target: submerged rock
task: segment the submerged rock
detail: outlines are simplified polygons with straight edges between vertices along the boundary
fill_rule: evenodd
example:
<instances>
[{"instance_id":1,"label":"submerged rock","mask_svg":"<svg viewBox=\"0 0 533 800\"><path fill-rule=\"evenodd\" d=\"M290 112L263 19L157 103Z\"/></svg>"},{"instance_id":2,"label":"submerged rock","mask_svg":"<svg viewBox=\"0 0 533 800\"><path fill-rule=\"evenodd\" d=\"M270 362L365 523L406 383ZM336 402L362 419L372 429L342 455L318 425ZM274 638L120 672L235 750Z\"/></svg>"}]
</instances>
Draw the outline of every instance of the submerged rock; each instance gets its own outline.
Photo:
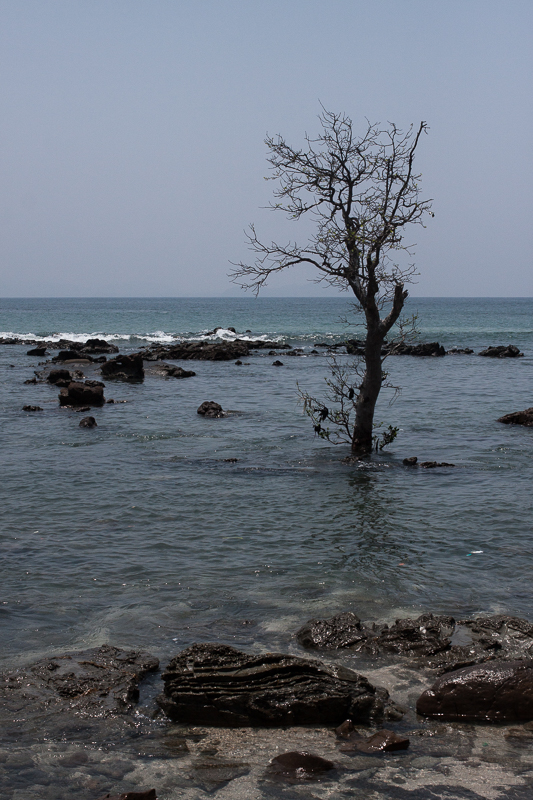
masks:
<instances>
[{"instance_id":1,"label":"submerged rock","mask_svg":"<svg viewBox=\"0 0 533 800\"><path fill-rule=\"evenodd\" d=\"M481 356L495 358L511 358L522 357L524 354L514 345L509 345L507 346L490 346L478 354Z\"/></svg>"},{"instance_id":2,"label":"submerged rock","mask_svg":"<svg viewBox=\"0 0 533 800\"><path fill-rule=\"evenodd\" d=\"M102 796L97 800L157 800L156 793L157 792L153 789L145 791L137 792L128 792L120 794L113 794L115 795L107 794Z\"/></svg>"},{"instance_id":3,"label":"submerged rock","mask_svg":"<svg viewBox=\"0 0 533 800\"><path fill-rule=\"evenodd\" d=\"M440 672L444 672L500 658L531 658L533 654L533 625L526 620L505 615L498 615L456 621L453 617L424 614L415 619L398 619L393 626L362 623L355 614L345 613L326 620L311 620L297 632L296 637L301 645L310 649L349 649L374 655L395 653L416 660L423 660L425 665Z\"/></svg>"},{"instance_id":4,"label":"submerged rock","mask_svg":"<svg viewBox=\"0 0 533 800\"><path fill-rule=\"evenodd\" d=\"M40 708L50 711L73 711L96 717L124 714L132 710L139 698L139 683L148 673L158 669L158 660L148 653L139 651L128 651L108 645L75 653L41 659L32 665L0 675L0 697L9 709L35 713Z\"/></svg>"},{"instance_id":5,"label":"submerged rock","mask_svg":"<svg viewBox=\"0 0 533 800\"><path fill-rule=\"evenodd\" d=\"M169 377L179 378L177 379L192 377L196 376L196 373L193 371L189 371L185 370L181 367L164 363L159 365L159 366L157 371Z\"/></svg>"},{"instance_id":6,"label":"submerged rock","mask_svg":"<svg viewBox=\"0 0 533 800\"><path fill-rule=\"evenodd\" d=\"M36 347L31 349L27 351L27 355L43 357L47 355L47 351L46 346L38 346Z\"/></svg>"},{"instance_id":7,"label":"submerged rock","mask_svg":"<svg viewBox=\"0 0 533 800\"><path fill-rule=\"evenodd\" d=\"M79 427L88 428L92 428L97 427L97 424L95 418L91 416L82 419L79 424Z\"/></svg>"},{"instance_id":8,"label":"submerged rock","mask_svg":"<svg viewBox=\"0 0 533 800\"><path fill-rule=\"evenodd\" d=\"M305 752L291 751L277 756L272 759L269 766L269 772L276 774L306 779L304 778L333 770L336 767L334 763L315 754Z\"/></svg>"},{"instance_id":9,"label":"submerged rock","mask_svg":"<svg viewBox=\"0 0 533 800\"><path fill-rule=\"evenodd\" d=\"M533 407L532 407L519 412L513 412L501 417L496 421L506 424L520 425L528 427L533 427Z\"/></svg>"},{"instance_id":10,"label":"submerged rock","mask_svg":"<svg viewBox=\"0 0 533 800\"><path fill-rule=\"evenodd\" d=\"M197 414L210 418L219 418L224 416L224 411L221 405L213 401L205 401L197 408Z\"/></svg>"},{"instance_id":11,"label":"submerged rock","mask_svg":"<svg viewBox=\"0 0 533 800\"><path fill-rule=\"evenodd\" d=\"M42 407L30 405L24 405L23 407L23 411L30 412L34 412L43 411Z\"/></svg>"},{"instance_id":12,"label":"submerged rock","mask_svg":"<svg viewBox=\"0 0 533 800\"><path fill-rule=\"evenodd\" d=\"M420 696L417 702L417 712L423 716L450 721L476 721L487 722L524 721L533 719L533 661L500 661L465 668L451 672L438 679L434 685Z\"/></svg>"},{"instance_id":13,"label":"submerged rock","mask_svg":"<svg viewBox=\"0 0 533 800\"><path fill-rule=\"evenodd\" d=\"M110 379L121 380L131 382L142 382L144 379L143 354L135 353L130 355L120 355L105 362L100 369L103 376Z\"/></svg>"},{"instance_id":14,"label":"submerged rock","mask_svg":"<svg viewBox=\"0 0 533 800\"><path fill-rule=\"evenodd\" d=\"M409 739L399 735L392 731L385 729L378 731L369 737L365 737L355 730L352 723L350 731L349 725L345 723L335 731L343 741L339 748L344 753L362 752L366 753L387 752L391 752L408 749L409 745Z\"/></svg>"},{"instance_id":15,"label":"submerged rock","mask_svg":"<svg viewBox=\"0 0 533 800\"><path fill-rule=\"evenodd\" d=\"M276 653L249 655L225 645L195 644L183 651L171 661L162 676L165 685L164 692L155 699L167 716L174 721L199 725L244 726L273 726L329 724L348 718L364 723L390 714L397 717L402 714L391 701L386 690L374 687L364 676L343 667Z\"/></svg>"}]
</instances>

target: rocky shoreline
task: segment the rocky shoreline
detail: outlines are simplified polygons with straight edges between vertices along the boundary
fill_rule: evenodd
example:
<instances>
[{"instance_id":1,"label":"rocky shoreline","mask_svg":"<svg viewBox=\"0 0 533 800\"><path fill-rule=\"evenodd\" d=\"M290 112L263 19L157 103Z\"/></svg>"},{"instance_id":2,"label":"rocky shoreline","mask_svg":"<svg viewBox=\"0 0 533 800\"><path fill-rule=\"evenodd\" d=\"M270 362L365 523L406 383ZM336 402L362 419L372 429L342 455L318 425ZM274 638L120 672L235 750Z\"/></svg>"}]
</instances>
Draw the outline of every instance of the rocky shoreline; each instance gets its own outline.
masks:
<instances>
[{"instance_id":1,"label":"rocky shoreline","mask_svg":"<svg viewBox=\"0 0 533 800\"><path fill-rule=\"evenodd\" d=\"M105 645L80 652L52 656L0 675L3 731L12 735L37 719L43 735L50 736L51 724L68 736L57 766L74 768L87 777L84 791L75 797L136 799L199 796L194 791L212 793L234 785L232 792L219 797L277 796L276 791L333 784L352 797L379 796L425 798L526 798L533 787L533 760L522 747L533 741L533 625L524 619L498 615L461 620L426 613L415 619L398 619L394 624L364 623L349 611L326 620L310 620L293 635L303 648L327 653L327 660L276 653L245 653L223 644L195 644L173 657L160 674L158 660L148 653ZM67 739L78 726L92 725L90 739L96 744L100 731L129 731L134 722L136 753L150 752L151 756L133 758L127 782L106 772L91 748ZM334 659L337 652L356 661L364 655L373 681ZM55 788L33 769L42 798L59 797ZM138 704L143 684L150 679L153 690L139 717ZM491 794L473 790L493 780L496 763L500 783ZM480 736L491 749L488 762L478 752ZM154 697L155 682L162 681L164 690ZM178 782L183 792L173 795L169 787ZM249 795L251 779L262 793ZM496 741L506 750L495 756ZM157 762L159 770L153 771L148 764ZM404 786L406 794L391 792ZM386 687L373 684L377 677Z\"/></svg>"}]
</instances>

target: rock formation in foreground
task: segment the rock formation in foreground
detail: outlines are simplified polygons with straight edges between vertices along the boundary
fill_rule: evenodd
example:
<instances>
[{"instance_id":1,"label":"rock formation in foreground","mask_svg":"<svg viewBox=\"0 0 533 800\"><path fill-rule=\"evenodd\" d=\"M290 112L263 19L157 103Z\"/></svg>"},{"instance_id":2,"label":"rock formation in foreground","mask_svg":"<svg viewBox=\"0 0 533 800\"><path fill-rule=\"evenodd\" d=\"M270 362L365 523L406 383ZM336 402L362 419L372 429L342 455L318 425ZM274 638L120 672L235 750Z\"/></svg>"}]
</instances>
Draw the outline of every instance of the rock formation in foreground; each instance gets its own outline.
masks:
<instances>
[{"instance_id":1,"label":"rock formation in foreground","mask_svg":"<svg viewBox=\"0 0 533 800\"><path fill-rule=\"evenodd\" d=\"M350 719L362 724L384 717L400 719L402 712L391 702L387 690L374 687L364 676L343 667L276 653L249 655L226 645L210 644L194 644L172 659L162 677L165 684L164 692L155 699L168 717L177 722L231 727L250 726L326 725Z\"/></svg>"},{"instance_id":2,"label":"rock formation in foreground","mask_svg":"<svg viewBox=\"0 0 533 800\"><path fill-rule=\"evenodd\" d=\"M461 669L444 675L429 689L424 692L417 701L417 712L427 717L438 718L444 721L483 722L533 721L533 661L528 661L498 661Z\"/></svg>"}]
</instances>

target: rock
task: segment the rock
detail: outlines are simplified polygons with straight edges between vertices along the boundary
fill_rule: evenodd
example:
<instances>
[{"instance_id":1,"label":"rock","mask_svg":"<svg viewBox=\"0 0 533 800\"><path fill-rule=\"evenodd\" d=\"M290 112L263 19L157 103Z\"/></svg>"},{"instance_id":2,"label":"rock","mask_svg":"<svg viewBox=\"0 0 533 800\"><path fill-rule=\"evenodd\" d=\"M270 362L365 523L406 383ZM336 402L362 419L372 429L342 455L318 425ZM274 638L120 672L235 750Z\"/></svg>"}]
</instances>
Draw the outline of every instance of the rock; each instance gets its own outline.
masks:
<instances>
[{"instance_id":1,"label":"rock","mask_svg":"<svg viewBox=\"0 0 533 800\"><path fill-rule=\"evenodd\" d=\"M447 721L486 722L524 721L533 719L533 661L500 661L468 667L448 673L437 680L434 685L420 696L416 704L417 713L427 717L436 718Z\"/></svg>"},{"instance_id":2,"label":"rock","mask_svg":"<svg viewBox=\"0 0 533 800\"><path fill-rule=\"evenodd\" d=\"M243 365L243 363L240 359L235 362L235 365Z\"/></svg>"},{"instance_id":3,"label":"rock","mask_svg":"<svg viewBox=\"0 0 533 800\"><path fill-rule=\"evenodd\" d=\"M474 350L470 348L460 348L454 347L447 351L447 353L451 355L460 354L473 354Z\"/></svg>"},{"instance_id":4,"label":"rock","mask_svg":"<svg viewBox=\"0 0 533 800\"><path fill-rule=\"evenodd\" d=\"M505 424L522 425L528 427L533 427L533 406L523 411L510 413L499 418L497 421Z\"/></svg>"},{"instance_id":5,"label":"rock","mask_svg":"<svg viewBox=\"0 0 533 800\"><path fill-rule=\"evenodd\" d=\"M416 465L418 460L416 456L412 456L414 457L410 457L403 459L403 464L407 466L414 466Z\"/></svg>"},{"instance_id":6,"label":"rock","mask_svg":"<svg viewBox=\"0 0 533 800\"><path fill-rule=\"evenodd\" d=\"M135 792L128 792L121 794L107 794L100 797L99 800L157 800L155 788L147 791Z\"/></svg>"},{"instance_id":7,"label":"rock","mask_svg":"<svg viewBox=\"0 0 533 800\"><path fill-rule=\"evenodd\" d=\"M91 410L90 406L80 406L82 407L77 407L74 409L76 412L77 413L83 413L87 412Z\"/></svg>"},{"instance_id":8,"label":"rock","mask_svg":"<svg viewBox=\"0 0 533 800\"><path fill-rule=\"evenodd\" d=\"M26 405L24 406L23 407L23 411L30 412L43 411L42 407L30 405Z\"/></svg>"},{"instance_id":9,"label":"rock","mask_svg":"<svg viewBox=\"0 0 533 800\"><path fill-rule=\"evenodd\" d=\"M344 742L339 746L340 751L345 753L358 752L370 753L379 752L392 752L400 750L406 750L409 746L409 739L401 736L390 730L382 729L366 739L354 730L349 736L343 736Z\"/></svg>"},{"instance_id":10,"label":"rock","mask_svg":"<svg viewBox=\"0 0 533 800\"><path fill-rule=\"evenodd\" d=\"M278 367L285 365L279 360L275 360L272 365Z\"/></svg>"},{"instance_id":11,"label":"rock","mask_svg":"<svg viewBox=\"0 0 533 800\"><path fill-rule=\"evenodd\" d=\"M47 355L47 351L46 346L39 346L34 348L27 351L27 355L43 357Z\"/></svg>"},{"instance_id":12,"label":"rock","mask_svg":"<svg viewBox=\"0 0 533 800\"><path fill-rule=\"evenodd\" d=\"M368 633L363 627L359 618L353 612L344 612L328 620L311 620L297 632L296 637L299 643L304 647L310 649L340 649L352 647L360 643L368 637Z\"/></svg>"},{"instance_id":13,"label":"rock","mask_svg":"<svg viewBox=\"0 0 533 800\"><path fill-rule=\"evenodd\" d=\"M26 385L32 384L36 384L40 382L37 378L38 377L33 377L33 378L25 380L24 383Z\"/></svg>"},{"instance_id":14,"label":"rock","mask_svg":"<svg viewBox=\"0 0 533 800\"><path fill-rule=\"evenodd\" d=\"M41 710L61 712L71 711L94 717L107 717L130 712L139 699L139 683L148 673L158 669L158 660L148 653L140 651L128 651L108 645L75 653L41 659L28 667L14 670L0 675L0 697L7 707L18 710L24 708L24 714L36 714Z\"/></svg>"},{"instance_id":15,"label":"rock","mask_svg":"<svg viewBox=\"0 0 533 800\"><path fill-rule=\"evenodd\" d=\"M97 427L97 424L95 418L91 416L82 419L79 424L79 427L86 428L92 428Z\"/></svg>"},{"instance_id":16,"label":"rock","mask_svg":"<svg viewBox=\"0 0 533 800\"><path fill-rule=\"evenodd\" d=\"M284 775L301 778L304 778L333 770L336 767L334 763L317 755L307 752L301 752L293 751L278 755L271 760L269 767L269 771L279 775Z\"/></svg>"},{"instance_id":17,"label":"rock","mask_svg":"<svg viewBox=\"0 0 533 800\"><path fill-rule=\"evenodd\" d=\"M163 371L168 377L172 377L180 379L183 378L187 378L196 376L196 373L193 371L188 371L178 366L169 365L165 364L166 365L162 365Z\"/></svg>"},{"instance_id":18,"label":"rock","mask_svg":"<svg viewBox=\"0 0 533 800\"><path fill-rule=\"evenodd\" d=\"M219 418L224 416L224 412L222 406L215 402L211 401L205 401L197 408L197 413L200 415L211 418Z\"/></svg>"},{"instance_id":19,"label":"rock","mask_svg":"<svg viewBox=\"0 0 533 800\"><path fill-rule=\"evenodd\" d=\"M160 360L164 359L179 360L203 360L222 361L235 360L249 355L249 348L248 343L236 341L215 343L203 341L183 342L166 346L156 345L145 353L146 360Z\"/></svg>"},{"instance_id":20,"label":"rock","mask_svg":"<svg viewBox=\"0 0 533 800\"><path fill-rule=\"evenodd\" d=\"M85 379L85 385L88 386L95 387L99 386L100 387L105 388L105 384L103 382L91 379L87 379L86 381Z\"/></svg>"},{"instance_id":21,"label":"rock","mask_svg":"<svg viewBox=\"0 0 533 800\"><path fill-rule=\"evenodd\" d=\"M420 466L424 468L447 467L454 467L455 465L451 463L443 462L429 461L425 461L427 462L421 462L419 466Z\"/></svg>"},{"instance_id":22,"label":"rock","mask_svg":"<svg viewBox=\"0 0 533 800\"><path fill-rule=\"evenodd\" d=\"M363 723L397 710L385 689L377 689L362 675L338 665L328 665L321 662L275 653L248 655L226 645L210 644L194 644L172 659L162 677L165 684L164 692L155 699L168 717L176 722L200 725L219 725L231 727L248 726L327 725L349 717Z\"/></svg>"},{"instance_id":23,"label":"rock","mask_svg":"<svg viewBox=\"0 0 533 800\"><path fill-rule=\"evenodd\" d=\"M74 380L73 376L68 369L52 369L46 378L47 382L54 385L66 387Z\"/></svg>"},{"instance_id":24,"label":"rock","mask_svg":"<svg viewBox=\"0 0 533 800\"><path fill-rule=\"evenodd\" d=\"M427 356L438 357L446 356L446 351L443 346L437 342L423 343L415 345L411 345L401 342L390 346L389 353L393 355L407 355L423 357Z\"/></svg>"},{"instance_id":25,"label":"rock","mask_svg":"<svg viewBox=\"0 0 533 800\"><path fill-rule=\"evenodd\" d=\"M100 406L104 404L105 400L101 386L89 386L80 382L72 382L66 387L61 389L59 396L59 401L61 406Z\"/></svg>"},{"instance_id":26,"label":"rock","mask_svg":"<svg viewBox=\"0 0 533 800\"><path fill-rule=\"evenodd\" d=\"M144 379L143 355L139 353L135 353L130 355L120 355L104 363L100 369L102 375L107 378L132 382L142 382Z\"/></svg>"},{"instance_id":27,"label":"rock","mask_svg":"<svg viewBox=\"0 0 533 800\"><path fill-rule=\"evenodd\" d=\"M84 343L80 349L84 354L100 354L107 353L105 354L118 353L120 349L115 345L109 343L103 339L91 338Z\"/></svg>"},{"instance_id":28,"label":"rock","mask_svg":"<svg viewBox=\"0 0 533 800\"><path fill-rule=\"evenodd\" d=\"M509 345L507 346L490 346L478 354L481 356L495 358L511 358L522 357L524 354L520 352L519 348L514 345Z\"/></svg>"},{"instance_id":29,"label":"rock","mask_svg":"<svg viewBox=\"0 0 533 800\"><path fill-rule=\"evenodd\" d=\"M92 357L86 354L82 354L79 350L74 350L70 349L60 351L57 355L52 358L52 362L79 361L85 361L89 362L93 361Z\"/></svg>"}]
</instances>

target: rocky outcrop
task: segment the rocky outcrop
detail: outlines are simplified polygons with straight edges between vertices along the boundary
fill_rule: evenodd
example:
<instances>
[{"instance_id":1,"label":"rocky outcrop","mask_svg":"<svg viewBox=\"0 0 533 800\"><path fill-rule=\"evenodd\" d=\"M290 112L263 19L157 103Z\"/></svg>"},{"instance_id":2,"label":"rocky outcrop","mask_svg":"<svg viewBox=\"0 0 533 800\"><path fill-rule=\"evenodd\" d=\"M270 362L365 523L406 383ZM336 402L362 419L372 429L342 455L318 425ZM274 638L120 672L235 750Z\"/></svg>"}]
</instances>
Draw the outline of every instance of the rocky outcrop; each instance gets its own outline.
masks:
<instances>
[{"instance_id":1,"label":"rocky outcrop","mask_svg":"<svg viewBox=\"0 0 533 800\"><path fill-rule=\"evenodd\" d=\"M407 355L423 357L441 357L446 355L446 351L444 347L437 342L424 343L412 345L401 342L390 346L388 352L393 355Z\"/></svg>"},{"instance_id":2,"label":"rocky outcrop","mask_svg":"<svg viewBox=\"0 0 533 800\"><path fill-rule=\"evenodd\" d=\"M221 405L213 401L205 401L198 407L197 412L198 414L209 418L219 418L224 416L224 411Z\"/></svg>"},{"instance_id":3,"label":"rocky outcrop","mask_svg":"<svg viewBox=\"0 0 533 800\"><path fill-rule=\"evenodd\" d=\"M143 356L140 352L128 355L120 355L104 363L101 368L101 375L108 379L121 380L131 382L142 382L144 378Z\"/></svg>"},{"instance_id":4,"label":"rocky outcrop","mask_svg":"<svg viewBox=\"0 0 533 800\"><path fill-rule=\"evenodd\" d=\"M85 383L77 382L71 382L69 385L61 389L59 396L59 401L61 406L102 406L105 402L102 386L92 386Z\"/></svg>"},{"instance_id":5,"label":"rocky outcrop","mask_svg":"<svg viewBox=\"0 0 533 800\"><path fill-rule=\"evenodd\" d=\"M456 621L453 617L424 614L415 619L399 619L391 626L383 624L364 624L354 613L348 612L326 620L311 620L297 632L296 637L303 647L322 650L349 649L374 655L387 654L396 654L419 661L441 673L499 658L531 658L533 654L533 626L526 620L505 615L498 615Z\"/></svg>"},{"instance_id":6,"label":"rocky outcrop","mask_svg":"<svg viewBox=\"0 0 533 800\"><path fill-rule=\"evenodd\" d=\"M192 342L183 342L166 346L158 345L146 351L144 358L150 361L166 359L177 360L200 360L223 361L235 360L249 355L249 348L248 343L235 341L231 342L216 342L194 341Z\"/></svg>"},{"instance_id":7,"label":"rocky outcrop","mask_svg":"<svg viewBox=\"0 0 533 800\"><path fill-rule=\"evenodd\" d=\"M419 697L416 707L418 713L424 716L448 721L487 722L526 721L533 719L533 661L500 661L459 669L443 676Z\"/></svg>"},{"instance_id":8,"label":"rocky outcrop","mask_svg":"<svg viewBox=\"0 0 533 800\"><path fill-rule=\"evenodd\" d=\"M506 424L520 425L528 427L533 427L533 407L532 407L519 412L513 412L501 417L496 421Z\"/></svg>"},{"instance_id":9,"label":"rocky outcrop","mask_svg":"<svg viewBox=\"0 0 533 800\"><path fill-rule=\"evenodd\" d=\"M348 718L363 723L389 714L398 718L402 714L390 701L388 693L385 689L376 689L365 677L343 667L276 653L264 653L260 655L248 655L228 646L212 644L194 644L172 659L162 676L166 689L155 699L163 710L173 721L201 725L244 726L273 726L329 724Z\"/></svg>"},{"instance_id":10,"label":"rocky outcrop","mask_svg":"<svg viewBox=\"0 0 533 800\"><path fill-rule=\"evenodd\" d=\"M46 378L47 382L54 385L66 387L74 380L74 377L69 370L65 369L52 369L49 373Z\"/></svg>"},{"instance_id":11,"label":"rocky outcrop","mask_svg":"<svg viewBox=\"0 0 533 800\"><path fill-rule=\"evenodd\" d=\"M115 345L109 343L102 339L92 338L88 340L78 348L82 353L95 355L98 354L110 354L119 352L119 348Z\"/></svg>"},{"instance_id":12,"label":"rocky outcrop","mask_svg":"<svg viewBox=\"0 0 533 800\"><path fill-rule=\"evenodd\" d=\"M43 357L47 355L47 351L46 346L38 346L36 347L31 349L27 351L27 355Z\"/></svg>"},{"instance_id":13,"label":"rocky outcrop","mask_svg":"<svg viewBox=\"0 0 533 800\"><path fill-rule=\"evenodd\" d=\"M173 377L179 379L192 377L196 376L196 372L192 371L185 370L181 367L164 363L159 365L159 366L157 371L169 377Z\"/></svg>"},{"instance_id":14,"label":"rocky outcrop","mask_svg":"<svg viewBox=\"0 0 533 800\"><path fill-rule=\"evenodd\" d=\"M36 713L40 708L57 712L73 711L95 717L109 716L126 713L133 709L139 698L139 683L148 673L158 669L158 660L145 652L124 650L107 645L85 651L42 659L28 667L0 674L0 697L7 708L16 712L24 707L25 713Z\"/></svg>"},{"instance_id":15,"label":"rocky outcrop","mask_svg":"<svg viewBox=\"0 0 533 800\"><path fill-rule=\"evenodd\" d=\"M91 416L82 419L79 424L79 427L86 428L92 428L97 427L97 424L95 418Z\"/></svg>"},{"instance_id":16,"label":"rocky outcrop","mask_svg":"<svg viewBox=\"0 0 533 800\"><path fill-rule=\"evenodd\" d=\"M57 355L52 358L52 362L57 363L57 362L76 361L81 361L92 362L93 360L91 355L82 353L81 350L75 349L70 349L68 350L61 350Z\"/></svg>"},{"instance_id":17,"label":"rocky outcrop","mask_svg":"<svg viewBox=\"0 0 533 800\"><path fill-rule=\"evenodd\" d=\"M490 346L478 354L481 356L495 358L511 358L522 357L524 354L514 345L509 345L507 346Z\"/></svg>"}]
</instances>

